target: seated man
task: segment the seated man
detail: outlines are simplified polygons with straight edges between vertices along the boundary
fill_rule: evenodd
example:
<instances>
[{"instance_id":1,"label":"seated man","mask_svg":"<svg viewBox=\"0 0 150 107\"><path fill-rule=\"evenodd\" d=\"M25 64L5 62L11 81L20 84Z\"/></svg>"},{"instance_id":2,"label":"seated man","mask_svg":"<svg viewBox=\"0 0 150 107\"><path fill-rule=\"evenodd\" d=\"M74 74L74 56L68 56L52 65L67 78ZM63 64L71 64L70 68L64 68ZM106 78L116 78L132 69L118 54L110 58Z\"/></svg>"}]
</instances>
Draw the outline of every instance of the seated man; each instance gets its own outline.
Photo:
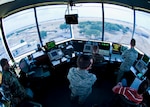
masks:
<instances>
[{"instance_id":1,"label":"seated man","mask_svg":"<svg viewBox=\"0 0 150 107\"><path fill-rule=\"evenodd\" d=\"M148 82L149 81L145 80L139 85L138 90L136 90L130 87L124 86L123 86L122 82L119 82L116 86L112 87L114 88L112 89L115 94L119 94L123 95L126 99L133 102L137 104L140 104L143 100L143 95L146 91L146 90L148 87Z\"/></svg>"},{"instance_id":2,"label":"seated man","mask_svg":"<svg viewBox=\"0 0 150 107\"><path fill-rule=\"evenodd\" d=\"M96 45L94 45L93 48L93 54L92 54L94 61L95 64L99 63L104 61L104 59L103 55L99 54L99 47Z\"/></svg>"},{"instance_id":3,"label":"seated man","mask_svg":"<svg viewBox=\"0 0 150 107\"><path fill-rule=\"evenodd\" d=\"M70 68L69 72L67 76L68 80L69 80L70 84L69 88L71 89L71 98L72 100L76 98L77 97L79 98L78 101L79 104L83 104L84 103L86 99L92 91L92 86L95 82L97 78L96 77L94 74L88 72L90 71L87 70L91 69L92 63L93 63L93 59L90 56L86 55L82 55L78 57L77 62L77 66L79 67L75 68L75 67Z\"/></svg>"},{"instance_id":4,"label":"seated man","mask_svg":"<svg viewBox=\"0 0 150 107\"><path fill-rule=\"evenodd\" d=\"M12 71L11 73L10 66L7 59L3 58L0 61L0 62L2 69L2 89L3 87L5 97L9 99L11 103L12 106L10 107L15 107L19 104L24 100L29 99L33 96L31 95L30 97L28 94L25 89L20 83L18 79L14 73ZM31 90L28 89L30 93ZM31 94L33 94L32 91Z\"/></svg>"}]
</instances>

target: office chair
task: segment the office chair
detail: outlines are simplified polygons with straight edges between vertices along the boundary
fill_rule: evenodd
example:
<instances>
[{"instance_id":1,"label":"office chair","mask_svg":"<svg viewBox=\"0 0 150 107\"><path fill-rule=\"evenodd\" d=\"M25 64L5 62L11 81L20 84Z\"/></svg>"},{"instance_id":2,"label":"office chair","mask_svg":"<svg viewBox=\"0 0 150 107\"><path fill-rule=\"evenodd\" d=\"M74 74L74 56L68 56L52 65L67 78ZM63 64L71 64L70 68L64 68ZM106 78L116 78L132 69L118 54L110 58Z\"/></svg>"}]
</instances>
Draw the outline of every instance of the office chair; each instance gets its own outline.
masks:
<instances>
[{"instance_id":1,"label":"office chair","mask_svg":"<svg viewBox=\"0 0 150 107\"><path fill-rule=\"evenodd\" d=\"M96 74L97 78L99 79L100 78L104 78L104 75L107 73L105 72L107 68L108 62L100 62L98 63L93 63L92 68L92 73Z\"/></svg>"},{"instance_id":2,"label":"office chair","mask_svg":"<svg viewBox=\"0 0 150 107\"><path fill-rule=\"evenodd\" d=\"M43 106L39 103L34 101L26 101L22 102L19 106L20 107L41 107Z\"/></svg>"},{"instance_id":3,"label":"office chair","mask_svg":"<svg viewBox=\"0 0 150 107\"><path fill-rule=\"evenodd\" d=\"M21 73L23 73L27 76L29 76L35 73L35 71L31 71L30 68L30 66L25 58L21 59L19 63L19 67L21 70L20 74Z\"/></svg>"},{"instance_id":4,"label":"office chair","mask_svg":"<svg viewBox=\"0 0 150 107\"><path fill-rule=\"evenodd\" d=\"M142 107L141 104L137 104L131 101L130 101L122 95L118 94L117 94L114 96L118 99L116 101L118 102L116 103L120 103L116 105L119 105L119 107Z\"/></svg>"},{"instance_id":5,"label":"office chair","mask_svg":"<svg viewBox=\"0 0 150 107\"><path fill-rule=\"evenodd\" d=\"M45 66L36 66L34 63L30 64L29 64L25 58L24 58L20 60L19 65L19 66L21 70L26 76L34 78L34 77L38 77L41 78L50 76L50 71L46 70L48 69L43 67Z\"/></svg>"},{"instance_id":6,"label":"office chair","mask_svg":"<svg viewBox=\"0 0 150 107\"><path fill-rule=\"evenodd\" d=\"M50 72L49 69L39 65L38 67L36 64L33 64L35 63L29 64L27 59L24 58L20 60L19 64L20 70L21 68L20 74L20 78L19 78L22 85L24 85L26 87L31 87L29 86L36 88L43 87L40 85L43 85L42 81L49 78L46 78L50 76Z\"/></svg>"}]
</instances>

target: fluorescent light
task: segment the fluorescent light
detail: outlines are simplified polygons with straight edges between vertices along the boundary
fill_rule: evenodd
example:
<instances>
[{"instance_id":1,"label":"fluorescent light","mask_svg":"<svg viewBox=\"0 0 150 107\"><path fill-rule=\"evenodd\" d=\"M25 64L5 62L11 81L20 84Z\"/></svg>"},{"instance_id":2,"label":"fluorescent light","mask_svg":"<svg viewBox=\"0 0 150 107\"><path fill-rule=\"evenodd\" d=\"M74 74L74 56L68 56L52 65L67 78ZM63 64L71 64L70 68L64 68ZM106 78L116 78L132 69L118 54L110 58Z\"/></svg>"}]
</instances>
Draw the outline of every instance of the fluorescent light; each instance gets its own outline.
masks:
<instances>
[{"instance_id":1,"label":"fluorescent light","mask_svg":"<svg viewBox=\"0 0 150 107\"><path fill-rule=\"evenodd\" d=\"M0 0L0 5L10 2L14 1L16 0Z\"/></svg>"}]
</instances>

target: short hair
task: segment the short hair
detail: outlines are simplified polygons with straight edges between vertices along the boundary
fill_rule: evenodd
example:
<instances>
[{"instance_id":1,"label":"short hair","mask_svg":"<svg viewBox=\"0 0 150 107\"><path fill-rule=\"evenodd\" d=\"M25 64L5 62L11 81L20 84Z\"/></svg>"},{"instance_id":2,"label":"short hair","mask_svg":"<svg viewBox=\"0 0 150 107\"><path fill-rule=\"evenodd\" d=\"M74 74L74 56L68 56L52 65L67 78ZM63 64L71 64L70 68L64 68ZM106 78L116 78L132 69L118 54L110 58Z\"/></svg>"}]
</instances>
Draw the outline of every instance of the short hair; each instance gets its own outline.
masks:
<instances>
[{"instance_id":1,"label":"short hair","mask_svg":"<svg viewBox=\"0 0 150 107\"><path fill-rule=\"evenodd\" d=\"M148 87L148 82L149 81L145 80L139 85L138 89L137 93L138 91L138 94L143 94L145 91L146 93L146 91Z\"/></svg>"},{"instance_id":2,"label":"short hair","mask_svg":"<svg viewBox=\"0 0 150 107\"><path fill-rule=\"evenodd\" d=\"M132 45L130 46L135 46L136 44L136 43L135 39L131 39L130 44Z\"/></svg>"},{"instance_id":3,"label":"short hair","mask_svg":"<svg viewBox=\"0 0 150 107\"><path fill-rule=\"evenodd\" d=\"M91 63L91 61L89 61L93 58L88 55L80 55L77 59L77 65L80 69L84 69L88 68Z\"/></svg>"},{"instance_id":4,"label":"short hair","mask_svg":"<svg viewBox=\"0 0 150 107\"><path fill-rule=\"evenodd\" d=\"M0 61L0 64L2 68L5 66L8 61L6 58L2 58Z\"/></svg>"},{"instance_id":5,"label":"short hair","mask_svg":"<svg viewBox=\"0 0 150 107\"><path fill-rule=\"evenodd\" d=\"M98 45L93 45L93 52L95 52L99 49Z\"/></svg>"}]
</instances>

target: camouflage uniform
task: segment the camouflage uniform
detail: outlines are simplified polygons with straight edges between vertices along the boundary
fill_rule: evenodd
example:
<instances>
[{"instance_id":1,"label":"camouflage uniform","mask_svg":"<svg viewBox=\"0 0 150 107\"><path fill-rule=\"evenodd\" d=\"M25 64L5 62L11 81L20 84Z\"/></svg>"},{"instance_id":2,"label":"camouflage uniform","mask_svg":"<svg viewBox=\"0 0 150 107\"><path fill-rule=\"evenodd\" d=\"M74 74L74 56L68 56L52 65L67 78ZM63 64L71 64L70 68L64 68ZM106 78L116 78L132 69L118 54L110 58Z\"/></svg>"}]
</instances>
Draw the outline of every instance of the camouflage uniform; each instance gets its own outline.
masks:
<instances>
[{"instance_id":1,"label":"camouflage uniform","mask_svg":"<svg viewBox=\"0 0 150 107\"><path fill-rule=\"evenodd\" d=\"M97 79L95 75L91 73L90 73L86 70L81 70L78 68L72 67L72 69L71 67L67 76L68 80L70 81L70 85L69 87L71 90L71 97L79 97L79 103L84 103L84 102L89 95L92 91L92 86L96 80Z\"/></svg>"},{"instance_id":2,"label":"camouflage uniform","mask_svg":"<svg viewBox=\"0 0 150 107\"><path fill-rule=\"evenodd\" d=\"M2 86L4 91L5 97L9 99L11 102L12 107L14 107L23 100L27 97L27 96L26 92L24 88L20 83L18 80L18 78L12 73L8 71L3 71L2 80Z\"/></svg>"},{"instance_id":3,"label":"camouflage uniform","mask_svg":"<svg viewBox=\"0 0 150 107\"><path fill-rule=\"evenodd\" d=\"M118 73L117 82L119 82L124 74L124 72L126 72L130 71L131 66L133 65L136 60L138 56L138 52L133 48L129 48L131 49L125 51L122 55L122 57L124 60L120 66L120 69Z\"/></svg>"}]
</instances>

